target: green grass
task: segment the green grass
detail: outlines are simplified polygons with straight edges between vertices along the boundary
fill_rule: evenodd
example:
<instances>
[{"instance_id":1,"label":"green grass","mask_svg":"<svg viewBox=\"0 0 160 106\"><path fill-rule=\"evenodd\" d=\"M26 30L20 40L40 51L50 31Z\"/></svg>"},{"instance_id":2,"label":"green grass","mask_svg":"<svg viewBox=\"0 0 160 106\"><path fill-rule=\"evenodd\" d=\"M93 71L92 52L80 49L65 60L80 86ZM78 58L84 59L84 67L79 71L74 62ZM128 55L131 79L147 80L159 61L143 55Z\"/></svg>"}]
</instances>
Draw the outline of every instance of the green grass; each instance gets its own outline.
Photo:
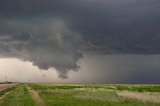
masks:
<instances>
[{"instance_id":1,"label":"green grass","mask_svg":"<svg viewBox=\"0 0 160 106\"><path fill-rule=\"evenodd\" d=\"M43 90L50 89L67 89L82 88L102 88L116 90L126 90L131 91L146 92L160 92L160 85L126 85L128 84L120 85L116 85L115 83L115 85L99 84L95 84L91 85L93 84L81 85L73 85L75 84L71 85L73 84L69 85L55 85L55 86L44 84L39 85L33 84L32 86L33 88L38 90L39 89Z\"/></svg>"},{"instance_id":2,"label":"green grass","mask_svg":"<svg viewBox=\"0 0 160 106\"><path fill-rule=\"evenodd\" d=\"M12 87L5 90L1 91L0 92L0 98L2 96L6 93L14 89L16 87Z\"/></svg>"},{"instance_id":3,"label":"green grass","mask_svg":"<svg viewBox=\"0 0 160 106\"><path fill-rule=\"evenodd\" d=\"M145 92L160 92L160 86L158 85L115 85L116 89L119 90L125 90L132 91Z\"/></svg>"},{"instance_id":4,"label":"green grass","mask_svg":"<svg viewBox=\"0 0 160 106\"><path fill-rule=\"evenodd\" d=\"M156 103L151 100L150 97L154 97L155 99L160 98L160 86L158 85L119 85L95 84L88 84L84 85L68 84L64 85L62 84L58 85L46 84L29 84L29 86L33 89L38 92L46 106L160 106L160 102ZM36 103L32 98L28 90L24 84L21 84L17 86L4 91L0 92L0 96L3 95L5 96L0 100L0 106L36 106ZM149 95L148 99L150 99L149 101L145 100L144 102L142 98L138 99L121 96L124 94L130 94L130 96L140 96L144 97L144 95ZM10 92L7 95L6 92Z\"/></svg>"},{"instance_id":5,"label":"green grass","mask_svg":"<svg viewBox=\"0 0 160 106\"><path fill-rule=\"evenodd\" d=\"M0 106L36 106L36 103L35 102L30 95L25 85L21 84L22 85L19 85L12 90L11 91L9 94L5 95L5 97L0 100Z\"/></svg>"},{"instance_id":6,"label":"green grass","mask_svg":"<svg viewBox=\"0 0 160 106\"><path fill-rule=\"evenodd\" d=\"M156 85L113 85L98 84L80 85L50 85L44 84L46 85L40 84L30 84L31 87L35 90L39 92L39 94L42 98L47 106L159 106L160 104L158 104L147 102L143 102L139 100L136 100L122 97L118 96L118 92L126 91L135 92L156 92L156 93L160 92L160 86Z\"/></svg>"}]
</instances>

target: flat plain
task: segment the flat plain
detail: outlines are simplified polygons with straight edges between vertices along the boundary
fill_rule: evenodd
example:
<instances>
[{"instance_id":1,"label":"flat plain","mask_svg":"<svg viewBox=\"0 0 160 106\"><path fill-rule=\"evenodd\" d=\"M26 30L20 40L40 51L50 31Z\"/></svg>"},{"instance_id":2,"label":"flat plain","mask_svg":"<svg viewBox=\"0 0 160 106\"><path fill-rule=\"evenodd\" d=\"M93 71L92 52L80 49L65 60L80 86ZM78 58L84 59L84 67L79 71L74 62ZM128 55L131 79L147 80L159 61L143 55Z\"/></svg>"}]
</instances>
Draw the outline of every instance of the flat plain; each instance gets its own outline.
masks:
<instances>
[{"instance_id":1,"label":"flat plain","mask_svg":"<svg viewBox=\"0 0 160 106\"><path fill-rule=\"evenodd\" d=\"M123 84L20 84L5 92L7 93L3 94L3 98L0 99L0 106L51 106L160 106L160 85L143 85Z\"/></svg>"}]
</instances>

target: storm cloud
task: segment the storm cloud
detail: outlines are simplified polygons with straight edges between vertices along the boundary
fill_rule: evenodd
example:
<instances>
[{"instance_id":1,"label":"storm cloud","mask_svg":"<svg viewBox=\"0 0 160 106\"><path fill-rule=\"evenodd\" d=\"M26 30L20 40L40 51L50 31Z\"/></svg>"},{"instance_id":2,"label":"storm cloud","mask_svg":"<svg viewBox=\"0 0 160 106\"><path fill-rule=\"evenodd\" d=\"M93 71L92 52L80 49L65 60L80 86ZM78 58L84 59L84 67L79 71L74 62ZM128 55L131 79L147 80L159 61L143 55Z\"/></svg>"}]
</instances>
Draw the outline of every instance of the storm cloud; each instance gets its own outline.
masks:
<instances>
[{"instance_id":1,"label":"storm cloud","mask_svg":"<svg viewBox=\"0 0 160 106\"><path fill-rule=\"evenodd\" d=\"M160 20L159 22L160 16L159 12L160 6L160 1L158 0L90 0L1 0L0 3L0 57L9 57L21 59L21 60L33 62L33 65L37 66L41 69L46 69L54 68L59 72L59 77L63 78L67 78L66 73L70 70L78 71L79 67L78 61L82 58L84 53L89 54L105 55L112 54L136 54L151 55L160 53Z\"/></svg>"},{"instance_id":2,"label":"storm cloud","mask_svg":"<svg viewBox=\"0 0 160 106\"><path fill-rule=\"evenodd\" d=\"M66 76L67 70L78 70L79 67L77 63L78 61L82 56L81 48L82 50L83 41L80 34L73 32L69 29L67 27L65 23L60 20L55 20L46 25L42 22L40 26L36 26L38 25L30 22L23 23L21 27L15 27L22 23L20 22L10 22L15 25L13 26L8 26L12 29L16 28L16 31L15 31L1 35L0 39L1 51L1 56L4 57L13 57L18 58L25 61L30 61L34 63L32 64L37 66L41 69L45 69L46 70L50 68L54 68L59 71L59 75L62 79L68 77ZM47 25L49 25L48 29L47 27L46 29ZM8 24L10 24L9 21Z\"/></svg>"}]
</instances>

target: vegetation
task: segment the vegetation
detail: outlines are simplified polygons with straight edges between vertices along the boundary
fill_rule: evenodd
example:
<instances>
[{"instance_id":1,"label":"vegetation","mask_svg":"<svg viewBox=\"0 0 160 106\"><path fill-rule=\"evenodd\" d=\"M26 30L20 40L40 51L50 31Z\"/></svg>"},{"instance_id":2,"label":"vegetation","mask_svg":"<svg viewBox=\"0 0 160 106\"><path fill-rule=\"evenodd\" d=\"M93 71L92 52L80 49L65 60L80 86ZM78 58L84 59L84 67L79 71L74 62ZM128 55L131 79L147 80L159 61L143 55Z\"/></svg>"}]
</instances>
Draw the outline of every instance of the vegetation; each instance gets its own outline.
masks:
<instances>
[{"instance_id":1,"label":"vegetation","mask_svg":"<svg viewBox=\"0 0 160 106\"><path fill-rule=\"evenodd\" d=\"M118 85L114 84L110 85L104 84L86 84L82 85L70 84L62 85L64 84L53 84L55 85L49 84L28 84L28 86L25 85L27 84L21 84L17 86L0 92L0 106L159 106L160 104L160 85Z\"/></svg>"},{"instance_id":2,"label":"vegetation","mask_svg":"<svg viewBox=\"0 0 160 106\"><path fill-rule=\"evenodd\" d=\"M160 92L160 86L158 85L113 85L115 86L117 90L127 90L132 91L145 92Z\"/></svg>"},{"instance_id":3,"label":"vegetation","mask_svg":"<svg viewBox=\"0 0 160 106\"><path fill-rule=\"evenodd\" d=\"M0 92L0 97L6 93L14 89L16 87L11 87L13 88L9 88Z\"/></svg>"},{"instance_id":4,"label":"vegetation","mask_svg":"<svg viewBox=\"0 0 160 106\"><path fill-rule=\"evenodd\" d=\"M102 84L96 85L98 84L80 85L46 85L40 84L42 85L35 84L31 84L32 89L36 90L48 106L95 106L135 106L133 105L140 106L159 106L160 104L159 99L160 101L160 86L156 85L108 85ZM152 102L152 97L155 100L153 101ZM143 96L144 97L147 96L144 100ZM126 91L128 92L123 92Z\"/></svg>"},{"instance_id":5,"label":"vegetation","mask_svg":"<svg viewBox=\"0 0 160 106\"><path fill-rule=\"evenodd\" d=\"M11 93L6 94L5 97L4 96L1 100L0 98L0 106L36 106L36 104L34 100L32 98L27 89L25 85L21 84L21 85L16 86L18 87L12 88L13 89L9 92Z\"/></svg>"},{"instance_id":6,"label":"vegetation","mask_svg":"<svg viewBox=\"0 0 160 106\"><path fill-rule=\"evenodd\" d=\"M33 87L32 88L39 90L40 88L40 90L53 89L67 89L82 88L101 88L115 90L126 90L131 91L146 92L160 92L160 85L129 85L125 84L123 85L124 84L119 85L115 84L116 85L112 84L114 85L110 84L112 85L104 84L94 84L78 85L71 84L69 85L70 84L64 85L59 84L61 85L51 85L43 84L39 85L35 84L31 84L33 85L29 85Z\"/></svg>"}]
</instances>

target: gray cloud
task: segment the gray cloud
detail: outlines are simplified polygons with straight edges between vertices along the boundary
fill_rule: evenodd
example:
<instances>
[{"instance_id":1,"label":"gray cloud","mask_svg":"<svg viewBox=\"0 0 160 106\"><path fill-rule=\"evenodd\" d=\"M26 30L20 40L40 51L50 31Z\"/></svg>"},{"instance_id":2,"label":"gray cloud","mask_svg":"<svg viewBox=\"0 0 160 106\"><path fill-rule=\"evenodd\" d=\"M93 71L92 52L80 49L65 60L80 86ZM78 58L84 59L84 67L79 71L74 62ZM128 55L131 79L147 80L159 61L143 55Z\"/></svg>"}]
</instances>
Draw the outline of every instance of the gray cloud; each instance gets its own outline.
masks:
<instances>
[{"instance_id":1,"label":"gray cloud","mask_svg":"<svg viewBox=\"0 0 160 106\"><path fill-rule=\"evenodd\" d=\"M57 69L60 77L65 78L67 77L66 74L68 70L78 70L78 60L83 57L82 53L95 54L160 54L160 38L159 36L160 32L159 27L160 29L160 16L159 12L160 6L160 1L158 0L90 0L22 0L1 0L0 3L0 57L13 57L18 58L25 61L30 61L41 69L48 69L53 67Z\"/></svg>"},{"instance_id":2,"label":"gray cloud","mask_svg":"<svg viewBox=\"0 0 160 106\"><path fill-rule=\"evenodd\" d=\"M160 25L159 21L160 17L159 11L160 7L160 0L129 0L131 1L125 0L120 0L122 1L114 0L72 0L63 1L61 0L19 0L12 1L8 0L4 1L0 1L0 10L1 22L0 31L4 33L7 29L6 27L4 30L3 25L5 28L4 21L8 21L21 20L21 27L23 24L23 20L27 25L27 21L31 22L36 20L45 21L50 21L50 18L60 18L68 22L71 26L71 30L78 32L82 35L83 39L88 43L87 51L91 52L103 54L160 54L160 47L159 43L160 39L159 36L160 32L159 29Z\"/></svg>"},{"instance_id":3,"label":"gray cloud","mask_svg":"<svg viewBox=\"0 0 160 106\"><path fill-rule=\"evenodd\" d=\"M68 82L70 82L77 83L75 82L82 83L144 83L142 84L146 83L159 84L160 82L159 75L160 77L160 63L159 65L160 59L160 55L85 55L83 61L82 59L82 64L81 71L78 71L74 77L72 78L73 75L71 75L71 80L70 78ZM83 79L82 77L83 75Z\"/></svg>"},{"instance_id":4,"label":"gray cloud","mask_svg":"<svg viewBox=\"0 0 160 106\"><path fill-rule=\"evenodd\" d=\"M37 24L28 22L18 22L20 21L15 22L15 21L11 22L7 21L10 28L14 30L15 28L15 31L1 35L0 37L0 41L1 49L0 47L1 55L1 56L18 58L22 60L34 62L32 64L37 66L41 69L45 69L46 70L53 67L54 68L59 71L59 76L62 78L67 78L66 74L68 70L78 70L79 67L77 63L78 59L82 58L82 51L83 39L82 39L80 34L77 33L70 30L66 24L63 21L55 19L53 21L47 24L42 22L38 23L42 25L38 26Z\"/></svg>"}]
</instances>

